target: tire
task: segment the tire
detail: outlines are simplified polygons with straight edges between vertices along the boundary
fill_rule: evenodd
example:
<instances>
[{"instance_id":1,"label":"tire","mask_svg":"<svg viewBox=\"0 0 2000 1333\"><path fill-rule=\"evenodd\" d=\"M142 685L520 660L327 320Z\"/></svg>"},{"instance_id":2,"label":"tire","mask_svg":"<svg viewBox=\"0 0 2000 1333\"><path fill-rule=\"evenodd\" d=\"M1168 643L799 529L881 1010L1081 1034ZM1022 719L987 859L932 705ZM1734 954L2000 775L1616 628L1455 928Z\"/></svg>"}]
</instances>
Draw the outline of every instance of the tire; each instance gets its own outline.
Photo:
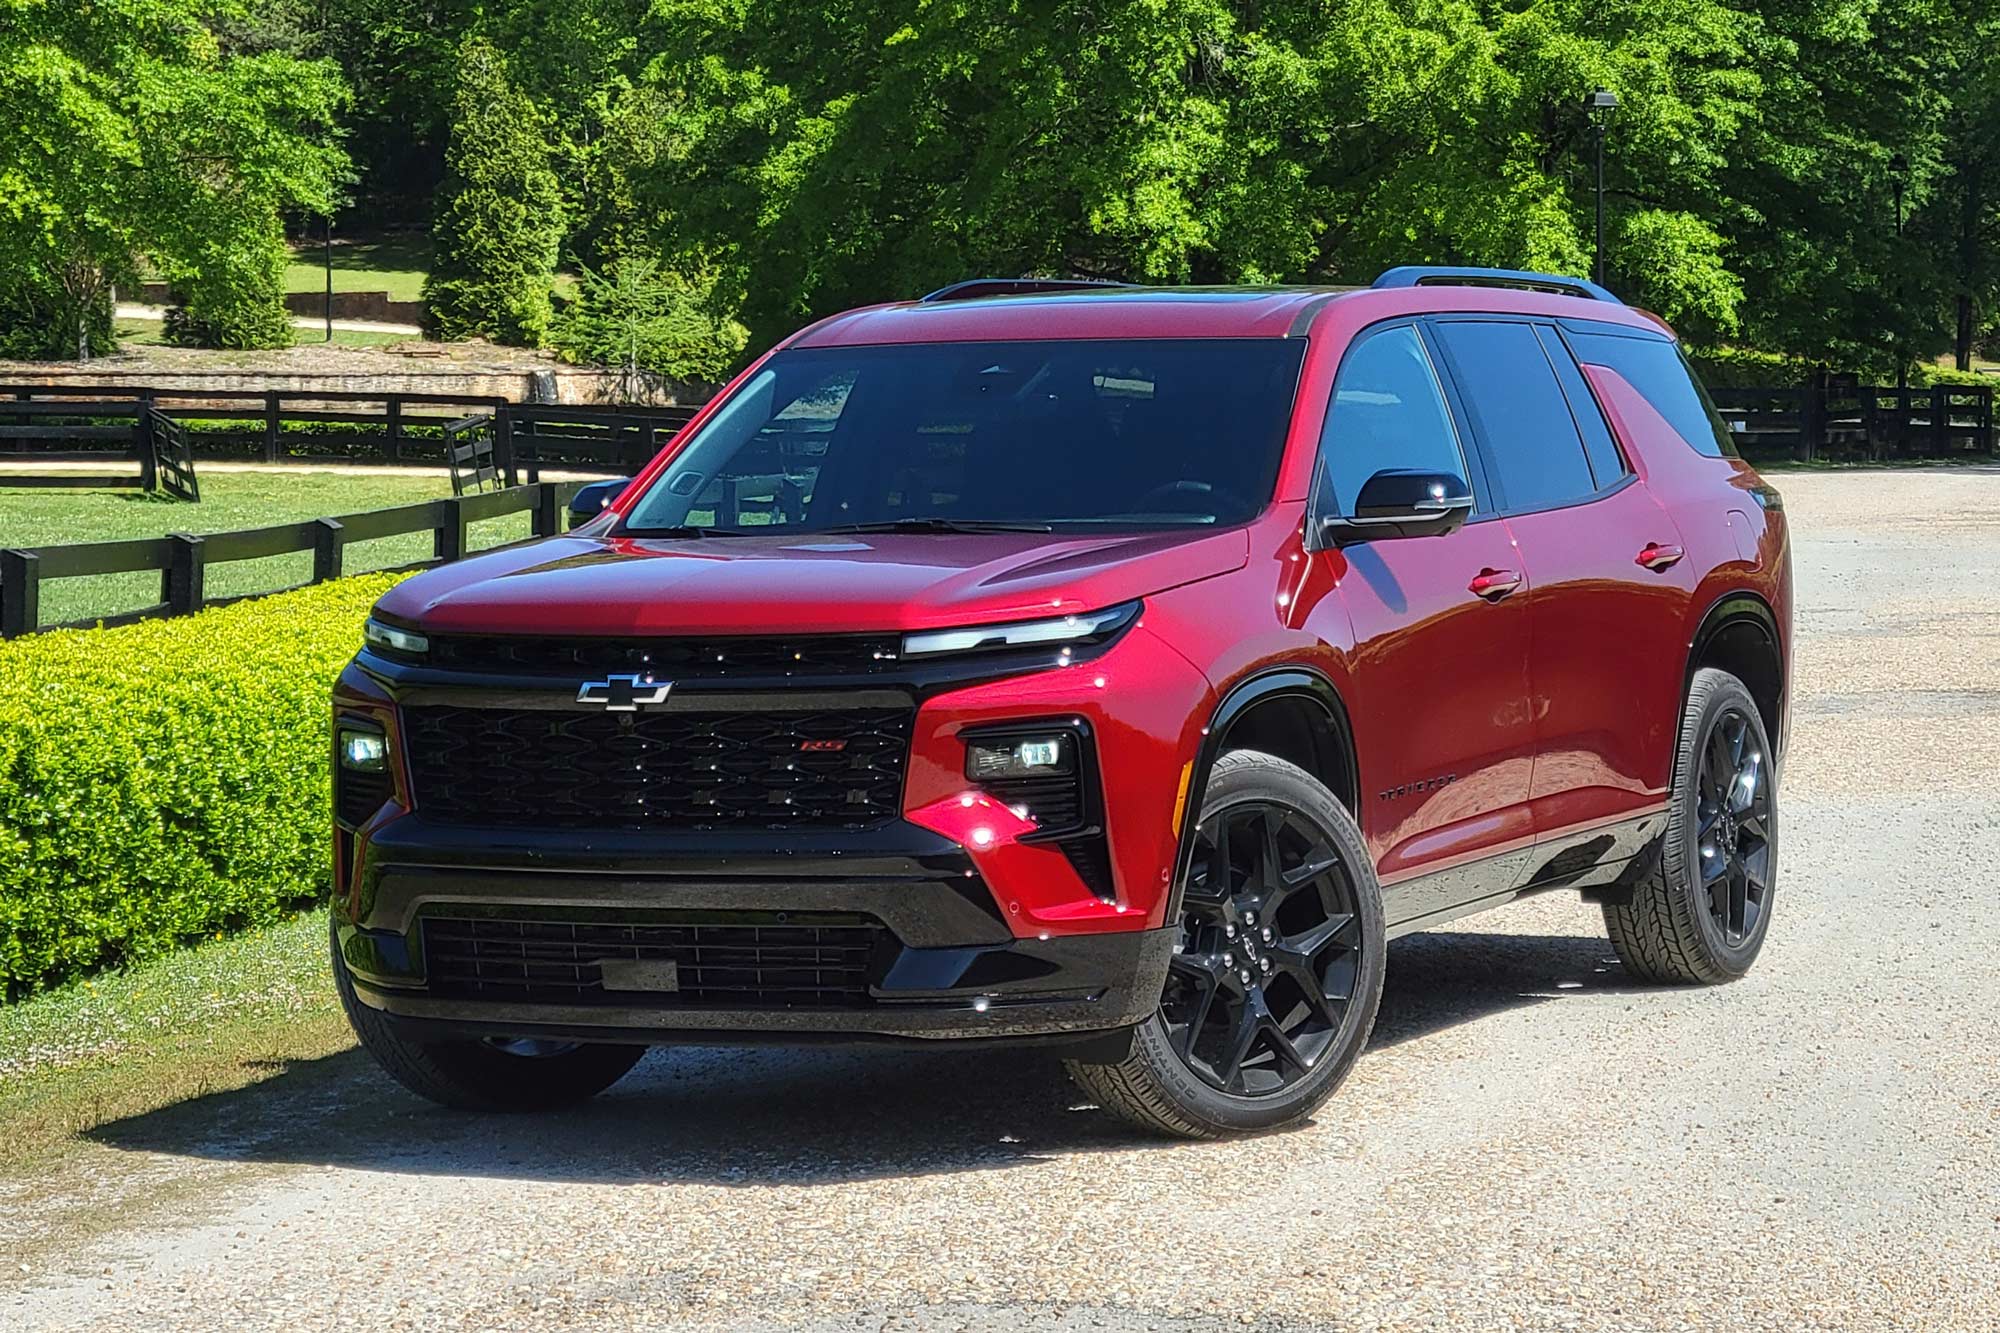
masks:
<instances>
[{"instance_id":1,"label":"tire","mask_svg":"<svg viewBox=\"0 0 2000 1333\"><path fill-rule=\"evenodd\" d=\"M476 1039L416 1040L404 1034L392 1020L358 1000L339 949L337 931L334 935L332 965L340 1001L360 1043L387 1073L411 1092L444 1106L465 1110L510 1112L551 1110L582 1102L611 1086L645 1055L646 1046L573 1043L518 1043L518 1049Z\"/></svg>"},{"instance_id":2,"label":"tire","mask_svg":"<svg viewBox=\"0 0 2000 1333\"><path fill-rule=\"evenodd\" d=\"M1197 827L1197 854L1179 896L1181 939L1164 985L1161 1006L1133 1034L1129 1055L1114 1063L1067 1062L1070 1075L1101 1108L1148 1132L1196 1139L1283 1129L1305 1121L1339 1086L1368 1042L1380 1003L1385 954L1383 915L1373 866L1355 821L1328 790L1305 771L1269 754L1241 750L1222 756L1210 774ZM1266 878L1257 867L1276 847L1280 875ZM1252 1045L1231 1064L1238 1038L1253 1023ZM1327 868L1308 879L1308 864ZM1306 990L1317 980L1317 1002Z\"/></svg>"},{"instance_id":3,"label":"tire","mask_svg":"<svg viewBox=\"0 0 2000 1333\"><path fill-rule=\"evenodd\" d=\"M1763 721L1752 696L1736 677L1714 668L1696 671L1682 717L1667 824L1656 866L1633 890L1629 902L1605 904L1604 914L1611 943L1629 973L1644 981L1663 984L1719 984L1743 976L1758 956L1769 929L1776 889L1778 840L1776 774ZM1730 770L1726 787L1716 770L1723 761Z\"/></svg>"}]
</instances>

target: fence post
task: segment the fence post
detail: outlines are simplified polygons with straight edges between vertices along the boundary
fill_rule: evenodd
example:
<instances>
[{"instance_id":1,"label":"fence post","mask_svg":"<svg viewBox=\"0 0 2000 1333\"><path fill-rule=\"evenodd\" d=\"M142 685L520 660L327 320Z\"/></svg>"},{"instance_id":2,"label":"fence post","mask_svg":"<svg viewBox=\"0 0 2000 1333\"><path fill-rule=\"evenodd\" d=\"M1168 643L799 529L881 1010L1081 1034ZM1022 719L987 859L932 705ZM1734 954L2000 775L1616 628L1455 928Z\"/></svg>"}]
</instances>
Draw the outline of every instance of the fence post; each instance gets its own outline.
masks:
<instances>
[{"instance_id":1,"label":"fence post","mask_svg":"<svg viewBox=\"0 0 2000 1333\"><path fill-rule=\"evenodd\" d=\"M279 411L279 394L274 391L268 391L265 396L264 447L264 462L273 463L278 462L279 452L280 420Z\"/></svg>"},{"instance_id":2,"label":"fence post","mask_svg":"<svg viewBox=\"0 0 2000 1333\"><path fill-rule=\"evenodd\" d=\"M433 502L434 532L434 556L438 562L450 562L464 557L468 547L468 526L463 499L455 497Z\"/></svg>"},{"instance_id":3,"label":"fence post","mask_svg":"<svg viewBox=\"0 0 2000 1333\"><path fill-rule=\"evenodd\" d=\"M313 519L313 584L322 583L341 577L343 565L344 529L341 523L330 517Z\"/></svg>"},{"instance_id":4,"label":"fence post","mask_svg":"<svg viewBox=\"0 0 2000 1333\"><path fill-rule=\"evenodd\" d=\"M159 489L158 475L159 443L157 436L158 427L155 412L147 402L143 402L135 427L135 449L138 457L142 489L149 495Z\"/></svg>"},{"instance_id":5,"label":"fence post","mask_svg":"<svg viewBox=\"0 0 2000 1333\"><path fill-rule=\"evenodd\" d=\"M512 424L512 403L504 400L496 407L493 415L494 421L496 459L504 473L507 487L511 488L521 484L516 460ZM536 475L531 481L540 479Z\"/></svg>"},{"instance_id":6,"label":"fence post","mask_svg":"<svg viewBox=\"0 0 2000 1333\"><path fill-rule=\"evenodd\" d=\"M1934 448L1941 457L1951 453L1951 432L1950 409L1952 390L1941 383L1934 383L1931 392L1933 415Z\"/></svg>"},{"instance_id":7,"label":"fence post","mask_svg":"<svg viewBox=\"0 0 2000 1333\"><path fill-rule=\"evenodd\" d=\"M203 539L192 534L176 533L168 536L169 560L165 578L165 599L169 615L186 615L199 610L204 602L205 553Z\"/></svg>"},{"instance_id":8,"label":"fence post","mask_svg":"<svg viewBox=\"0 0 2000 1333\"><path fill-rule=\"evenodd\" d=\"M1977 428L1976 445L1982 451L1989 454L1993 453L1995 448L1994 430L1993 387L1981 385L1976 388L1977 400Z\"/></svg>"},{"instance_id":9,"label":"fence post","mask_svg":"<svg viewBox=\"0 0 2000 1333\"><path fill-rule=\"evenodd\" d=\"M390 395L386 400L387 433L388 437L388 456L392 462L401 462L403 441L400 396Z\"/></svg>"},{"instance_id":10,"label":"fence post","mask_svg":"<svg viewBox=\"0 0 2000 1333\"><path fill-rule=\"evenodd\" d=\"M33 632L39 628L39 557L28 550L0 550L0 639L11 638Z\"/></svg>"},{"instance_id":11,"label":"fence post","mask_svg":"<svg viewBox=\"0 0 2000 1333\"><path fill-rule=\"evenodd\" d=\"M1810 376L1802 392L1800 437L1796 451L1798 461L1810 463L1818 450L1824 449L1826 441L1827 405L1828 390L1824 373L1816 373Z\"/></svg>"},{"instance_id":12,"label":"fence post","mask_svg":"<svg viewBox=\"0 0 2000 1333\"><path fill-rule=\"evenodd\" d=\"M539 486L535 499L531 531L534 537L547 537L561 534L561 507L559 503L558 488L555 483L544 483Z\"/></svg>"}]
</instances>

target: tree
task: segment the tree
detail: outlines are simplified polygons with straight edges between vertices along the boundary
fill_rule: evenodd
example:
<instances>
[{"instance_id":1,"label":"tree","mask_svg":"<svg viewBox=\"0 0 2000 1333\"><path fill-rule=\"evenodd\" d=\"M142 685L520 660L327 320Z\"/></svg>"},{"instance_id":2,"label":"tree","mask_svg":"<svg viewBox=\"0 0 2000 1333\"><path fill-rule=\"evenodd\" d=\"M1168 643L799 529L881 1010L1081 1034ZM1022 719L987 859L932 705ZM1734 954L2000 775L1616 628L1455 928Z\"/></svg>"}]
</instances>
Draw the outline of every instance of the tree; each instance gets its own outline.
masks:
<instances>
[{"instance_id":1,"label":"tree","mask_svg":"<svg viewBox=\"0 0 2000 1333\"><path fill-rule=\"evenodd\" d=\"M112 287L132 280L143 255L171 279L230 296L205 301L203 319L241 346L289 339L289 323L282 323L281 283L251 280L267 273L282 209L328 210L346 167L332 126L345 92L334 66L277 53L246 55L223 50L212 25L243 10L231 0L109 0L82 6L30 1L11 4L0 32L0 273L12 294L0 299L0 310L43 323L13 334L82 359L107 343Z\"/></svg>"},{"instance_id":2,"label":"tree","mask_svg":"<svg viewBox=\"0 0 2000 1333\"><path fill-rule=\"evenodd\" d=\"M499 50L482 38L470 38L461 44L445 185L433 229L438 251L423 291L432 330L448 339L478 336L502 343L539 346L552 319L551 294L564 223L560 186L551 164L546 119L536 106L514 88Z\"/></svg>"},{"instance_id":3,"label":"tree","mask_svg":"<svg viewBox=\"0 0 2000 1333\"><path fill-rule=\"evenodd\" d=\"M679 381L721 383L745 347L749 332L740 325L705 308L712 294L698 284L663 269L655 257L630 252L613 260L607 272L583 268L580 292L558 320L554 342L567 360L617 366L625 373L624 395L631 400L640 396L642 374L651 373Z\"/></svg>"},{"instance_id":4,"label":"tree","mask_svg":"<svg viewBox=\"0 0 2000 1333\"><path fill-rule=\"evenodd\" d=\"M1583 94L1599 84L1621 92L1614 226L1635 262L1620 278L1666 313L1722 330L1734 324L1740 291L1724 263L1730 244L1713 186L1754 109L1767 43L1758 20L1715 0L1543 0L1519 9L1446 0L1281 0L1252 7L1211 0L962 0L824 9L808 24L770 0L718 8L701 0L663 0L654 7L658 51L643 85L666 110L670 151L639 175L669 257L721 265L761 342L830 307L905 294L969 273L1079 273L1157 281L1333 281L1366 278L1392 262L1471 262L1586 272L1590 213Z\"/></svg>"}]
</instances>

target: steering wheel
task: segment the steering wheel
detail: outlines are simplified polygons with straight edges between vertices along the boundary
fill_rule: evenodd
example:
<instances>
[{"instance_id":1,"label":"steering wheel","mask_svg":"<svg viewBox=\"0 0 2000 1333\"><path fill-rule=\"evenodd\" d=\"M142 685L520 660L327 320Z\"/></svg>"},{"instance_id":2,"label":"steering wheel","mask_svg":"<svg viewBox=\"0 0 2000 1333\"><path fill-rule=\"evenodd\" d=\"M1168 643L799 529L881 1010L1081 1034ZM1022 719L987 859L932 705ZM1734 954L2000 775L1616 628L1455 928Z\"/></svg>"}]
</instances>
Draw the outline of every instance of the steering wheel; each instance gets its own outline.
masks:
<instances>
[{"instance_id":1,"label":"steering wheel","mask_svg":"<svg viewBox=\"0 0 2000 1333\"><path fill-rule=\"evenodd\" d=\"M1152 511L1163 502L1199 498L1207 501L1205 511L1213 514L1221 510L1232 509L1240 510L1249 508L1242 498L1234 493L1206 482L1184 479L1157 486L1142 495L1133 506L1134 513ZM1192 506L1177 506L1174 512L1193 512Z\"/></svg>"}]
</instances>

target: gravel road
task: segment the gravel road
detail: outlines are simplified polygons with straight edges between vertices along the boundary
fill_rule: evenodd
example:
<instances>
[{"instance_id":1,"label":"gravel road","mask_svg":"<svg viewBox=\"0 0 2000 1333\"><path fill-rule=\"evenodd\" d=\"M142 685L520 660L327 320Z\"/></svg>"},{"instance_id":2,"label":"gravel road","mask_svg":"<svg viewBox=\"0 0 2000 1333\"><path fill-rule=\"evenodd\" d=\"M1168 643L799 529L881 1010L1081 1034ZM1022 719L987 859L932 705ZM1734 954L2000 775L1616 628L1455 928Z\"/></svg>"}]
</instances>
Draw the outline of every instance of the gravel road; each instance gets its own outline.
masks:
<instances>
[{"instance_id":1,"label":"gravel road","mask_svg":"<svg viewBox=\"0 0 2000 1333\"><path fill-rule=\"evenodd\" d=\"M98 1132L93 1181L0 1215L0 1327L21 1328L544 1329L1094 1330L1291 1328L1766 1329L1993 1329L2000 1325L2000 626L2000 469L1779 474L1797 534L1801 633L1780 900L1764 959L1743 983L1708 991L1636 988L1613 960L1595 911L1556 895L1394 946L1377 1039L1343 1092L1307 1130L1250 1142L1182 1146L1138 1140L1086 1108L1050 1061L1036 1055L702 1050L654 1055L611 1094L576 1114L535 1121L448 1115L392 1089L354 1052Z\"/></svg>"}]
</instances>

